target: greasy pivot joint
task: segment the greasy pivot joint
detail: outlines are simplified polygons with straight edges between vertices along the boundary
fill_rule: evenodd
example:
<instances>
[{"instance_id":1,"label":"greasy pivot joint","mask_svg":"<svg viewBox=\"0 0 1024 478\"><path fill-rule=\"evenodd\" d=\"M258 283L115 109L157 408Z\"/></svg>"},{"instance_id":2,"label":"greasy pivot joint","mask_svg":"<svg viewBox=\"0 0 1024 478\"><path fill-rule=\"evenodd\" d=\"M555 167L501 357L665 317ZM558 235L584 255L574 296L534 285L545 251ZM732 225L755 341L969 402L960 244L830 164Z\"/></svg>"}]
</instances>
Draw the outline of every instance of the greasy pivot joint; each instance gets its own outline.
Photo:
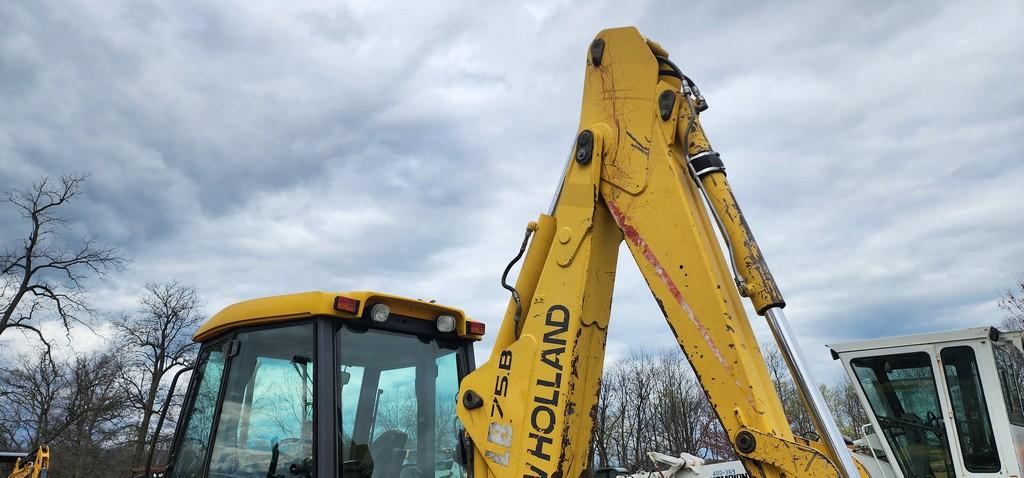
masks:
<instances>
[{"instance_id":1,"label":"greasy pivot joint","mask_svg":"<svg viewBox=\"0 0 1024 478\"><path fill-rule=\"evenodd\" d=\"M674 108L676 96L675 92L668 90L664 90L659 96L658 101L660 117L663 121L668 121Z\"/></svg>"},{"instance_id":2,"label":"greasy pivot joint","mask_svg":"<svg viewBox=\"0 0 1024 478\"><path fill-rule=\"evenodd\" d=\"M592 42L590 47L591 63L594 67L600 66L602 61L604 51L605 43L603 39L597 39Z\"/></svg>"},{"instance_id":3,"label":"greasy pivot joint","mask_svg":"<svg viewBox=\"0 0 1024 478\"><path fill-rule=\"evenodd\" d=\"M744 430L738 433L736 437L736 446L738 451L745 454L748 454L752 452L756 449L756 439L751 432Z\"/></svg>"},{"instance_id":4,"label":"greasy pivot joint","mask_svg":"<svg viewBox=\"0 0 1024 478\"><path fill-rule=\"evenodd\" d=\"M467 390L463 395L462 399L463 405L467 410L472 410L483 406L483 400L481 396L472 390Z\"/></svg>"},{"instance_id":5,"label":"greasy pivot joint","mask_svg":"<svg viewBox=\"0 0 1024 478\"><path fill-rule=\"evenodd\" d=\"M593 153L594 139L593 133L589 130L583 130L579 135L577 139L575 157L576 162L582 165L586 165L591 162Z\"/></svg>"}]
</instances>

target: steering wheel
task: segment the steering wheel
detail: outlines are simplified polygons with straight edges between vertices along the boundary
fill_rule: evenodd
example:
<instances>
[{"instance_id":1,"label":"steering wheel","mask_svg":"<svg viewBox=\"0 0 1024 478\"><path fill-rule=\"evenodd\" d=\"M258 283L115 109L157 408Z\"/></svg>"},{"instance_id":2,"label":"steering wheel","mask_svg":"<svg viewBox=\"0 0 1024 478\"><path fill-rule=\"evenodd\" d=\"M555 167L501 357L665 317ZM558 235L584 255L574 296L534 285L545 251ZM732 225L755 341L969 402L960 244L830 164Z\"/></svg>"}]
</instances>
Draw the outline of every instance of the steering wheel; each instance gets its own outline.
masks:
<instances>
[{"instance_id":1,"label":"steering wheel","mask_svg":"<svg viewBox=\"0 0 1024 478\"><path fill-rule=\"evenodd\" d=\"M906 427L907 423L894 418L876 415L876 417L883 426L883 428L888 428L888 433L894 438L906 435ZM896 427L884 427L886 423L898 425Z\"/></svg>"}]
</instances>

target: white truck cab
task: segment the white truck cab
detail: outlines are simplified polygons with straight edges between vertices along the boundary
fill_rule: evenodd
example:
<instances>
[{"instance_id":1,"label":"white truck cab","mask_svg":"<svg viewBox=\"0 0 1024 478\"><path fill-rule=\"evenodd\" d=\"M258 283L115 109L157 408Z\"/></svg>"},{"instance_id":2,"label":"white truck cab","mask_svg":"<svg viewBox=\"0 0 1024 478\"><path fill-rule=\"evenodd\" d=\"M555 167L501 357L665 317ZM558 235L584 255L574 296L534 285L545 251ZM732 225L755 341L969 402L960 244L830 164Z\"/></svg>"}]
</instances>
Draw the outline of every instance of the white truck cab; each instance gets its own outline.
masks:
<instances>
[{"instance_id":1,"label":"white truck cab","mask_svg":"<svg viewBox=\"0 0 1024 478\"><path fill-rule=\"evenodd\" d=\"M1021 393L1024 388L1024 352L1021 332L1002 333L993 327L976 327L962 330L894 337L830 345L833 357L842 362L844 368L857 387L857 393L875 431L881 431L880 437L872 436L867 440L876 456L889 464L897 478L1024 477L1024 414Z\"/></svg>"}]
</instances>

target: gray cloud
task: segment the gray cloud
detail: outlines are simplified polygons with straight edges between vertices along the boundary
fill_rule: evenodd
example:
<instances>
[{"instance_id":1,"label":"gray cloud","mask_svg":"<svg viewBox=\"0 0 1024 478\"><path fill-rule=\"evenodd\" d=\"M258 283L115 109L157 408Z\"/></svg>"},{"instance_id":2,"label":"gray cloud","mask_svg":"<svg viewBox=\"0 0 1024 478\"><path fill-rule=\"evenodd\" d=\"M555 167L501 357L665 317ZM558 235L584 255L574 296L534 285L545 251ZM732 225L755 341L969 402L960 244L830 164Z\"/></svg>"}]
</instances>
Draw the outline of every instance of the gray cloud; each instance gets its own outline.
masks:
<instances>
[{"instance_id":1,"label":"gray cloud","mask_svg":"<svg viewBox=\"0 0 1024 478\"><path fill-rule=\"evenodd\" d=\"M616 3L529 2L521 6L471 5L453 2L416 6L335 2L277 4L125 1L116 8L96 9L87 2L6 2L0 6L0 190L68 170L90 173L85 196L75 205L73 230L118 244L133 261L128 272L92 286L96 303L108 310L130 309L144 281L178 279L196 284L212 312L238 299L305 289L379 289L456 304L495 328L507 298L496 279L519 243L523 226L547 206L577 125L585 48L596 31L630 23L663 45L703 89L711 104L703 122L727 163L734 188L790 302L789 315L823 378L837 373L822 344L842 340L998 322L995 297L1024 266L1021 251L1024 130L1024 43L1018 37L1024 14L1018 1L968 4L813 2L787 4L638 2L628 8ZM673 341L631 260L623 250L609 349L612 358L634 345L667 346ZM2 227L4 242L17 230Z\"/></svg>"}]
</instances>

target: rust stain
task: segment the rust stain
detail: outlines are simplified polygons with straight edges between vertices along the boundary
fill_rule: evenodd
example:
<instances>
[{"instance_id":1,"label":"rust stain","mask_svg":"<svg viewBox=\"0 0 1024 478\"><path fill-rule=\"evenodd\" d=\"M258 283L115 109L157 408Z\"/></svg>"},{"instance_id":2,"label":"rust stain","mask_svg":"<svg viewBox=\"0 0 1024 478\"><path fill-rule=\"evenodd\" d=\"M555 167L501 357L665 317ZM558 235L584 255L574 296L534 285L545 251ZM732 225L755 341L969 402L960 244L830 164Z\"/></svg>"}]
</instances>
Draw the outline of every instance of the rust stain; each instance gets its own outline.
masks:
<instances>
[{"instance_id":1,"label":"rust stain","mask_svg":"<svg viewBox=\"0 0 1024 478\"><path fill-rule=\"evenodd\" d=\"M730 370L728 363L712 339L710 334L700 321L696 318L690 306L683 296L678 287L666 271L654 253L635 228L626 222L626 218L619 208L613 202L607 202L610 212L626 238L636 247L640 249L644 258L651 266L668 289L670 293L687 315L717 359L726 370Z\"/></svg>"},{"instance_id":2,"label":"rust stain","mask_svg":"<svg viewBox=\"0 0 1024 478\"><path fill-rule=\"evenodd\" d=\"M660 262L650 247L635 228L627 222L626 217L616 204L610 201L605 202L617 224L622 231L626 239L641 251L644 258L651 266L668 289L673 297L684 311L689 319L697 329L701 337L725 371L729 374L737 388L741 390L744 388L739 379L734 374L730 365L720 350L715 344L709 332L697 318L675 283ZM762 414L751 394L745 394L744 398L752 410ZM681 341L673 327L673 334ZM658 299L663 311L663 306Z\"/></svg>"}]
</instances>

